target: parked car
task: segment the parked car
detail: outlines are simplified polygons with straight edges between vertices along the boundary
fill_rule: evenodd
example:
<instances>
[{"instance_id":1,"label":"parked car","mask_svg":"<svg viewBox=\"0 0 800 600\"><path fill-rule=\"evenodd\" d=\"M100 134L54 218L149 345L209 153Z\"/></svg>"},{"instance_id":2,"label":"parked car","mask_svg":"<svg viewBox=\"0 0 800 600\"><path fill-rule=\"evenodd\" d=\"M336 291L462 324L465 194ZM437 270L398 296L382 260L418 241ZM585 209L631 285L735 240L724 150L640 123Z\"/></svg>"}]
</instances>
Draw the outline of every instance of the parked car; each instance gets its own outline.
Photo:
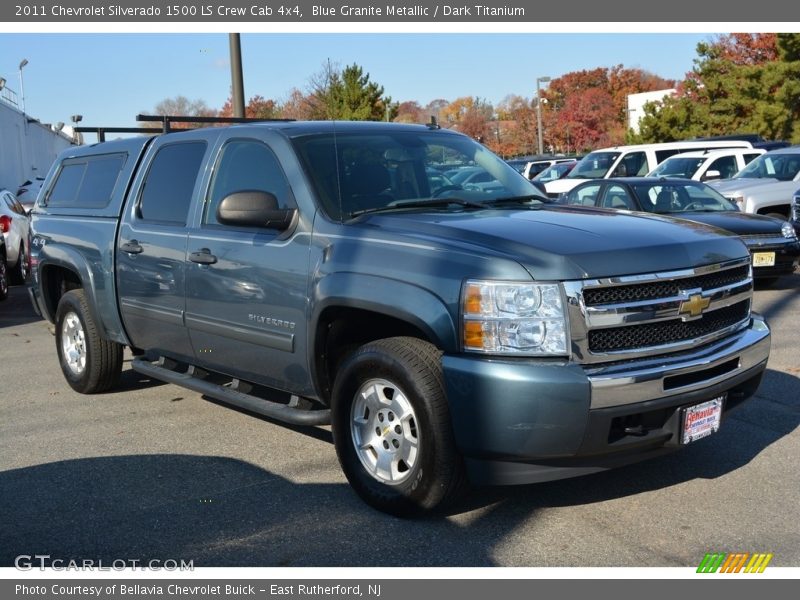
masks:
<instances>
[{"instance_id":1,"label":"parked car","mask_svg":"<svg viewBox=\"0 0 800 600\"><path fill-rule=\"evenodd\" d=\"M582 158L571 172L564 178L546 183L547 192L552 198L568 191L583 181L590 179L600 179L618 177L644 176L669 157L684 152L731 148L753 148L750 142L737 140L725 141L700 141L696 140L655 144L646 144L612 147L596 150Z\"/></svg>"},{"instance_id":2,"label":"parked car","mask_svg":"<svg viewBox=\"0 0 800 600\"><path fill-rule=\"evenodd\" d=\"M787 148L774 150L762 155L751 162L731 179L709 184L726 197L735 202L742 211L757 214L763 214L786 220L790 219L790 211L793 195L797 190L800 179L800 145Z\"/></svg>"},{"instance_id":3,"label":"parked car","mask_svg":"<svg viewBox=\"0 0 800 600\"><path fill-rule=\"evenodd\" d=\"M791 210L791 222L794 227L796 232L799 237L800 235L800 190L797 190L793 196L793 200Z\"/></svg>"},{"instance_id":4,"label":"parked car","mask_svg":"<svg viewBox=\"0 0 800 600\"><path fill-rule=\"evenodd\" d=\"M725 149L721 150L695 151L678 154L668 158L661 163L646 176L651 177L669 177L684 178L699 181L706 181L730 179L754 159L767 152L762 149Z\"/></svg>"},{"instance_id":5,"label":"parked car","mask_svg":"<svg viewBox=\"0 0 800 600\"><path fill-rule=\"evenodd\" d=\"M17 192L16 197L25 208L27 212L30 212L36 201L39 192L44 181L44 177L37 177L32 180L27 180L22 184L20 186Z\"/></svg>"},{"instance_id":6,"label":"parked car","mask_svg":"<svg viewBox=\"0 0 800 600\"><path fill-rule=\"evenodd\" d=\"M618 178L584 183L565 194L560 202L569 205L591 206L653 213L695 221L726 230L739 236L751 252L754 277L768 284L781 275L793 273L800 257L800 243L793 227L785 221L765 216L740 212L735 205L706 184L684 179L646 178Z\"/></svg>"},{"instance_id":7,"label":"parked car","mask_svg":"<svg viewBox=\"0 0 800 600\"><path fill-rule=\"evenodd\" d=\"M6 261L6 250L3 236L0 236L0 301L6 300L8 296L9 288L8 271Z\"/></svg>"},{"instance_id":8,"label":"parked car","mask_svg":"<svg viewBox=\"0 0 800 600\"><path fill-rule=\"evenodd\" d=\"M13 283L22 284L27 280L29 269L29 251L28 244L30 224L28 213L23 206L9 190L0 190L0 227L6 244L6 260L10 279Z\"/></svg>"}]
</instances>

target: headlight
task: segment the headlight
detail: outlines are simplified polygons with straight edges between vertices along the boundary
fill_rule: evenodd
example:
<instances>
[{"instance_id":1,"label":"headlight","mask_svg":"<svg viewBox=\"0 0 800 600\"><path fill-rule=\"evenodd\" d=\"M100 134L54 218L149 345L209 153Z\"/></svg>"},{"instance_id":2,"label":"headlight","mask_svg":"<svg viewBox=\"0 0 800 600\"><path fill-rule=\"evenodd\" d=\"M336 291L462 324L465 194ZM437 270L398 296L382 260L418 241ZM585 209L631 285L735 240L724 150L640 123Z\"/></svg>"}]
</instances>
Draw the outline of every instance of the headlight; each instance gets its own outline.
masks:
<instances>
[{"instance_id":1,"label":"headlight","mask_svg":"<svg viewBox=\"0 0 800 600\"><path fill-rule=\"evenodd\" d=\"M523 283L470 280L465 283L462 293L463 337L464 350L485 353L535 356L548 355L568 355L566 320L560 286L555 284Z\"/></svg>"},{"instance_id":2,"label":"headlight","mask_svg":"<svg viewBox=\"0 0 800 600\"><path fill-rule=\"evenodd\" d=\"M736 195L734 196L730 196L727 198L736 204L740 211L745 211L745 199L743 195Z\"/></svg>"},{"instance_id":3,"label":"headlight","mask_svg":"<svg viewBox=\"0 0 800 600\"><path fill-rule=\"evenodd\" d=\"M783 237L791 239L796 239L796 233L794 228L791 223L787 222L783 222L781 230Z\"/></svg>"}]
</instances>

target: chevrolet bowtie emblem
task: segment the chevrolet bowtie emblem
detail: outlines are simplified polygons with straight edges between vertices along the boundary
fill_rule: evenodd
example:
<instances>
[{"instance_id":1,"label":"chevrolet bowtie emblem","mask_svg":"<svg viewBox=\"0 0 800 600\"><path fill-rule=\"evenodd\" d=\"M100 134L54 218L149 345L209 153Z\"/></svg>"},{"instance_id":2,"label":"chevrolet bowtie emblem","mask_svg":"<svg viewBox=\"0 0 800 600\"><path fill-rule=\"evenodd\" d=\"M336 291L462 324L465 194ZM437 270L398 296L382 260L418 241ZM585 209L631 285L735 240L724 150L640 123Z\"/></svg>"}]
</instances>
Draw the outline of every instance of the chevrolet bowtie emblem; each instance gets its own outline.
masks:
<instances>
[{"instance_id":1,"label":"chevrolet bowtie emblem","mask_svg":"<svg viewBox=\"0 0 800 600\"><path fill-rule=\"evenodd\" d=\"M699 317L710 304L710 298L703 298L701 294L693 294L685 301L681 302L678 312L679 315L687 315L690 317Z\"/></svg>"}]
</instances>

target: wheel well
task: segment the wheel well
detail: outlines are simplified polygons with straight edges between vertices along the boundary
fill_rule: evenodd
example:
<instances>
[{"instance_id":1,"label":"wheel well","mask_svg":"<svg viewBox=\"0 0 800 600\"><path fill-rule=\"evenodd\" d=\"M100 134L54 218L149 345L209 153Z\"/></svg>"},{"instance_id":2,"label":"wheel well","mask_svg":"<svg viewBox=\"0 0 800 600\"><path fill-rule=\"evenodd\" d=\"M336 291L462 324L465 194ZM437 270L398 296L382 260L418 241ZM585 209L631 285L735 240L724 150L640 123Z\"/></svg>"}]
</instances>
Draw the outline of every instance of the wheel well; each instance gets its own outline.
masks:
<instances>
[{"instance_id":1,"label":"wheel well","mask_svg":"<svg viewBox=\"0 0 800 600\"><path fill-rule=\"evenodd\" d=\"M406 321L368 310L348 308L329 308L320 316L315 333L314 362L313 369L321 396L325 402L329 402L331 391L339 365L354 351L363 344L380 339L399 336L413 337L432 342L419 328Z\"/></svg>"},{"instance_id":2,"label":"wheel well","mask_svg":"<svg viewBox=\"0 0 800 600\"><path fill-rule=\"evenodd\" d=\"M73 289L83 288L82 283L78 275L73 271L64 267L56 266L46 266L40 271L40 275L42 295L48 314L54 317L61 297L67 292Z\"/></svg>"},{"instance_id":3,"label":"wheel well","mask_svg":"<svg viewBox=\"0 0 800 600\"><path fill-rule=\"evenodd\" d=\"M779 214L783 216L787 221L790 217L790 205L782 205L778 205L763 207L757 210L757 214L763 215L774 214Z\"/></svg>"}]
</instances>

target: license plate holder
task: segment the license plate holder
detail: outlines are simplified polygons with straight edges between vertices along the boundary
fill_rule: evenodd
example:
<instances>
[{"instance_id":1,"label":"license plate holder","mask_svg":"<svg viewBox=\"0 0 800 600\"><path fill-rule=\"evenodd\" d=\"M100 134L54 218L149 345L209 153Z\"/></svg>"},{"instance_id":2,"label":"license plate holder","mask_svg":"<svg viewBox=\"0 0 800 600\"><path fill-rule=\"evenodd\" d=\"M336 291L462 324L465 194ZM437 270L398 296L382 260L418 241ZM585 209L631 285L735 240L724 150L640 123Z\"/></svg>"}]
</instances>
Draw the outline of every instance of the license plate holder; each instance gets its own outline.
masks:
<instances>
[{"instance_id":1,"label":"license plate holder","mask_svg":"<svg viewBox=\"0 0 800 600\"><path fill-rule=\"evenodd\" d=\"M775 265L775 252L754 252L753 255L753 262L752 260L753 267L769 267Z\"/></svg>"},{"instance_id":2,"label":"license plate holder","mask_svg":"<svg viewBox=\"0 0 800 600\"><path fill-rule=\"evenodd\" d=\"M721 421L722 411L727 394L722 394L710 400L691 406L684 408L681 412L681 444L685 445L708 436L718 431Z\"/></svg>"}]
</instances>

